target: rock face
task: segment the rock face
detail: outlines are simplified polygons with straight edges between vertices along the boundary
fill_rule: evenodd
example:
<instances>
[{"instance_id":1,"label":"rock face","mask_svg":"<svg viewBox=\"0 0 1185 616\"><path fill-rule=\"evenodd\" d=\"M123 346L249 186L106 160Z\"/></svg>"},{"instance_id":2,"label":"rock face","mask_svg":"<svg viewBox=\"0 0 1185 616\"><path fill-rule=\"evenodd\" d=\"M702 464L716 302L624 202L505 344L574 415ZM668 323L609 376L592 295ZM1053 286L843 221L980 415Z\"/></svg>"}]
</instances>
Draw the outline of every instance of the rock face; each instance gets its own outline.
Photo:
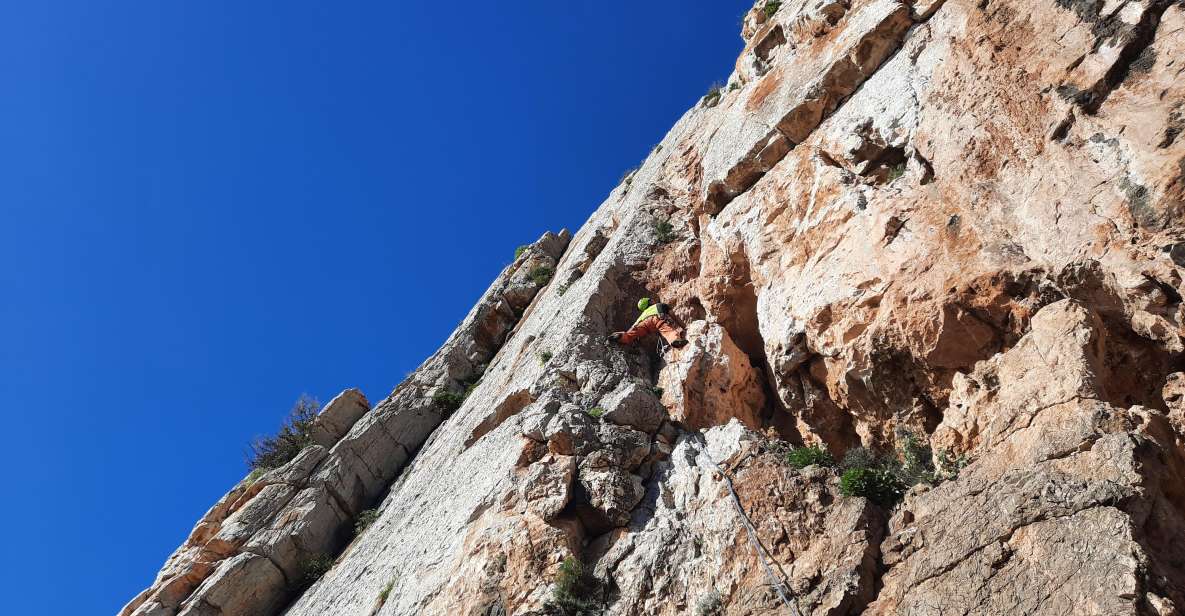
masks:
<instances>
[{"instance_id":1,"label":"rock face","mask_svg":"<svg viewBox=\"0 0 1185 616\"><path fill-rule=\"evenodd\" d=\"M742 19L743 50L725 87L701 100L575 234L544 235L504 271L442 348L372 410L359 392L347 391L326 406L311 445L287 465L237 485L209 511L151 584L120 615L527 615L1160 614L1185 614L1185 409L1185 5L1174 1L983 0L762 0ZM903 499L862 491L844 469L789 464L785 442L820 447L853 468L872 451L916 468ZM688 326L689 346L660 352L651 341L624 349L605 337L631 323L640 295L662 298ZM579 608L554 593L563 560L580 559L598 582ZM308 587L307 562L321 555L334 562ZM378 520L351 539L354 518L374 506Z\"/></svg>"}]
</instances>

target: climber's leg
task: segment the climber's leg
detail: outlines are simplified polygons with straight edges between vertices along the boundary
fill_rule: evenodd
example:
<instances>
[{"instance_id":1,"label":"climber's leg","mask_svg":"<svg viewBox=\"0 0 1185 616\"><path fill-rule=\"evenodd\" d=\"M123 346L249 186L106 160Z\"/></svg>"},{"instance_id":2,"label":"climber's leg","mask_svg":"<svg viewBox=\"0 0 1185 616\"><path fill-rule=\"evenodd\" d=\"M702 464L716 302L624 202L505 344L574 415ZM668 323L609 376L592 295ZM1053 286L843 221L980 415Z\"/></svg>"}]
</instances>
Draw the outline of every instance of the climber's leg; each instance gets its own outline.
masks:
<instances>
[{"instance_id":1,"label":"climber's leg","mask_svg":"<svg viewBox=\"0 0 1185 616\"><path fill-rule=\"evenodd\" d=\"M639 323L623 334L620 339L620 343L625 345L632 344L640 338L646 335L658 330L660 326L659 324L660 320L657 316L652 316Z\"/></svg>"},{"instance_id":2,"label":"climber's leg","mask_svg":"<svg viewBox=\"0 0 1185 616\"><path fill-rule=\"evenodd\" d=\"M662 318L657 326L658 331L663 337L672 347L677 349L686 346L687 342L684 336L684 330L674 319Z\"/></svg>"}]
</instances>

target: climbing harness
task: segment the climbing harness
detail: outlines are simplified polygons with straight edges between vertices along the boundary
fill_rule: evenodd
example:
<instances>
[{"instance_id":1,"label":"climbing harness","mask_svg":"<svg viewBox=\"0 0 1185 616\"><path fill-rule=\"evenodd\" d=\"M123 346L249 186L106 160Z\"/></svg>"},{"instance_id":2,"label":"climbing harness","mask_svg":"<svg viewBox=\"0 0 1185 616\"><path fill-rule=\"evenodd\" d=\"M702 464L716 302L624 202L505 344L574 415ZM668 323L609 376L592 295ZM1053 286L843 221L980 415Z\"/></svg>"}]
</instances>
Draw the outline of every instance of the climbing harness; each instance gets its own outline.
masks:
<instances>
[{"instance_id":1,"label":"climbing harness","mask_svg":"<svg viewBox=\"0 0 1185 616\"><path fill-rule=\"evenodd\" d=\"M793 616L803 616L798 607L791 599L782 578L775 573L770 563L772 558L757 538L757 532L745 511L736 492L731 478L717 462L708 454L706 438L702 434L698 435L704 446L703 455L712 463L723 478L730 493L733 504L746 531L749 542L758 556L764 570L782 601L790 611Z\"/></svg>"}]
</instances>

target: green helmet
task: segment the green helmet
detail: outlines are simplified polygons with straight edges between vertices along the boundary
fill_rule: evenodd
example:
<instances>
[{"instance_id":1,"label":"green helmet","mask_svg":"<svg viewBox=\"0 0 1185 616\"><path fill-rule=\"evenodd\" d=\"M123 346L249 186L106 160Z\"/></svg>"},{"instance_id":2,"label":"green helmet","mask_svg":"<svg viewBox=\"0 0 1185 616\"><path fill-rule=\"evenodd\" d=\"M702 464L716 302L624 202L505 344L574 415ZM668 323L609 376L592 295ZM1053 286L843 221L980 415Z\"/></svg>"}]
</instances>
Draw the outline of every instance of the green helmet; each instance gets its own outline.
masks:
<instances>
[{"instance_id":1,"label":"green helmet","mask_svg":"<svg viewBox=\"0 0 1185 616\"><path fill-rule=\"evenodd\" d=\"M640 299L637 305L639 310L643 311L647 309L650 305L650 298L646 297L642 297L644 298Z\"/></svg>"}]
</instances>

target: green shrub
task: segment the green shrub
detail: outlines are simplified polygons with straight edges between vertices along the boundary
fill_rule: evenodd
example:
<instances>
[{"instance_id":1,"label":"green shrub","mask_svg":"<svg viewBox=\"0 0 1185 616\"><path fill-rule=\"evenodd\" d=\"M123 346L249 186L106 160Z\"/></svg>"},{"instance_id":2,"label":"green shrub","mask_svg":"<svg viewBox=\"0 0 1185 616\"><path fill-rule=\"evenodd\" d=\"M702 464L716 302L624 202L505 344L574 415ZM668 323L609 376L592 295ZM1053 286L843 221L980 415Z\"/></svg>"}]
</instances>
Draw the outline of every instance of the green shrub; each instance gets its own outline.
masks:
<instances>
[{"instance_id":1,"label":"green shrub","mask_svg":"<svg viewBox=\"0 0 1185 616\"><path fill-rule=\"evenodd\" d=\"M802 469L812 465L818 465L828 467L835 466L835 461L831 455L824 449L816 445L806 447L792 448L786 455L787 462L793 467L797 469Z\"/></svg>"},{"instance_id":2,"label":"green shrub","mask_svg":"<svg viewBox=\"0 0 1185 616\"><path fill-rule=\"evenodd\" d=\"M656 398L661 398L664 392L664 388L657 386L648 386L647 388Z\"/></svg>"},{"instance_id":3,"label":"green shrub","mask_svg":"<svg viewBox=\"0 0 1185 616\"><path fill-rule=\"evenodd\" d=\"M537 358L541 366L548 363L554 356L552 352L548 351L543 351L538 353Z\"/></svg>"},{"instance_id":4,"label":"green shrub","mask_svg":"<svg viewBox=\"0 0 1185 616\"><path fill-rule=\"evenodd\" d=\"M728 89L729 92L735 91L741 88L741 86L739 82L734 81L729 84Z\"/></svg>"},{"instance_id":5,"label":"green shrub","mask_svg":"<svg viewBox=\"0 0 1185 616\"><path fill-rule=\"evenodd\" d=\"M712 590L700 597L697 603L695 611L696 616L724 616L724 606L719 592Z\"/></svg>"},{"instance_id":6,"label":"green shrub","mask_svg":"<svg viewBox=\"0 0 1185 616\"><path fill-rule=\"evenodd\" d=\"M842 474L840 482L840 491L845 496L855 496L864 497L885 506L890 506L896 503L904 493L906 488L900 481L889 469L881 467L871 468L852 468L847 470Z\"/></svg>"},{"instance_id":7,"label":"green shrub","mask_svg":"<svg viewBox=\"0 0 1185 616\"><path fill-rule=\"evenodd\" d=\"M526 251L530 249L530 245L523 245L516 248L514 255L516 260L522 256Z\"/></svg>"},{"instance_id":8,"label":"green shrub","mask_svg":"<svg viewBox=\"0 0 1185 616\"><path fill-rule=\"evenodd\" d=\"M668 220L655 219L652 223L657 239L660 243L665 244L672 242L676 239L673 226Z\"/></svg>"},{"instance_id":9,"label":"green shrub","mask_svg":"<svg viewBox=\"0 0 1185 616\"><path fill-rule=\"evenodd\" d=\"M935 483L938 477L933 462L932 451L928 444L909 431L899 431L898 436L900 463L893 467L894 472L904 485L908 487L922 483Z\"/></svg>"},{"instance_id":10,"label":"green shrub","mask_svg":"<svg viewBox=\"0 0 1185 616\"><path fill-rule=\"evenodd\" d=\"M252 471L273 469L284 465L297 456L304 447L313 444L311 433L312 424L320 409L320 404L316 399L303 394L293 406L287 418L276 435L256 438L251 444L247 456L247 464Z\"/></svg>"},{"instance_id":11,"label":"green shrub","mask_svg":"<svg viewBox=\"0 0 1185 616\"><path fill-rule=\"evenodd\" d=\"M711 107L717 104L721 100L723 89L723 85L719 82L714 82L709 88L707 92L702 99L704 106Z\"/></svg>"},{"instance_id":12,"label":"green shrub","mask_svg":"<svg viewBox=\"0 0 1185 616\"><path fill-rule=\"evenodd\" d=\"M299 588L304 589L309 587L322 577L331 569L334 563L334 558L326 554L318 554L307 557L299 563L300 575L297 581Z\"/></svg>"},{"instance_id":13,"label":"green shrub","mask_svg":"<svg viewBox=\"0 0 1185 616\"><path fill-rule=\"evenodd\" d=\"M769 0L764 7L764 13L766 18L770 18L779 10L782 3L780 0Z\"/></svg>"},{"instance_id":14,"label":"green shrub","mask_svg":"<svg viewBox=\"0 0 1185 616\"><path fill-rule=\"evenodd\" d=\"M856 468L869 468L878 465L879 459L873 452L863 447L857 447L849 450L844 456L840 466L841 470L845 471Z\"/></svg>"},{"instance_id":15,"label":"green shrub","mask_svg":"<svg viewBox=\"0 0 1185 616\"><path fill-rule=\"evenodd\" d=\"M602 407L595 407L588 410L587 414L595 418L601 418L605 414L606 410Z\"/></svg>"},{"instance_id":16,"label":"green shrub","mask_svg":"<svg viewBox=\"0 0 1185 616\"><path fill-rule=\"evenodd\" d=\"M355 536L360 535L379 518L380 512L376 509L370 509L360 512L355 521L354 530Z\"/></svg>"},{"instance_id":17,"label":"green shrub","mask_svg":"<svg viewBox=\"0 0 1185 616\"><path fill-rule=\"evenodd\" d=\"M939 452L937 473L940 478L945 479L953 479L957 478L961 471L970 463L965 453L955 457L952 452L948 450Z\"/></svg>"},{"instance_id":18,"label":"green shrub","mask_svg":"<svg viewBox=\"0 0 1185 616\"><path fill-rule=\"evenodd\" d=\"M571 287L571 283L565 283L557 286L557 291L558 295L562 297Z\"/></svg>"},{"instance_id":19,"label":"green shrub","mask_svg":"<svg viewBox=\"0 0 1185 616\"><path fill-rule=\"evenodd\" d=\"M570 556L561 563L557 576L552 598L544 608L550 613L566 616L592 616L600 613L602 605L599 597L602 593L602 585L587 569L581 561Z\"/></svg>"},{"instance_id":20,"label":"green shrub","mask_svg":"<svg viewBox=\"0 0 1185 616\"><path fill-rule=\"evenodd\" d=\"M248 485L255 483L261 477L268 472L269 469L257 468L250 471L245 480Z\"/></svg>"},{"instance_id":21,"label":"green shrub","mask_svg":"<svg viewBox=\"0 0 1185 616\"><path fill-rule=\"evenodd\" d=\"M544 285L550 280L554 273L554 271L551 267L544 265L539 265L532 268L529 273L528 276L534 283L540 286Z\"/></svg>"},{"instance_id":22,"label":"green shrub","mask_svg":"<svg viewBox=\"0 0 1185 616\"><path fill-rule=\"evenodd\" d=\"M440 389L434 395L432 400L446 415L450 415L461 407L465 399L465 395L450 391L447 389Z\"/></svg>"},{"instance_id":23,"label":"green shrub","mask_svg":"<svg viewBox=\"0 0 1185 616\"><path fill-rule=\"evenodd\" d=\"M888 177L888 182L892 182L904 176L906 169L906 163L902 162L889 168Z\"/></svg>"}]
</instances>

